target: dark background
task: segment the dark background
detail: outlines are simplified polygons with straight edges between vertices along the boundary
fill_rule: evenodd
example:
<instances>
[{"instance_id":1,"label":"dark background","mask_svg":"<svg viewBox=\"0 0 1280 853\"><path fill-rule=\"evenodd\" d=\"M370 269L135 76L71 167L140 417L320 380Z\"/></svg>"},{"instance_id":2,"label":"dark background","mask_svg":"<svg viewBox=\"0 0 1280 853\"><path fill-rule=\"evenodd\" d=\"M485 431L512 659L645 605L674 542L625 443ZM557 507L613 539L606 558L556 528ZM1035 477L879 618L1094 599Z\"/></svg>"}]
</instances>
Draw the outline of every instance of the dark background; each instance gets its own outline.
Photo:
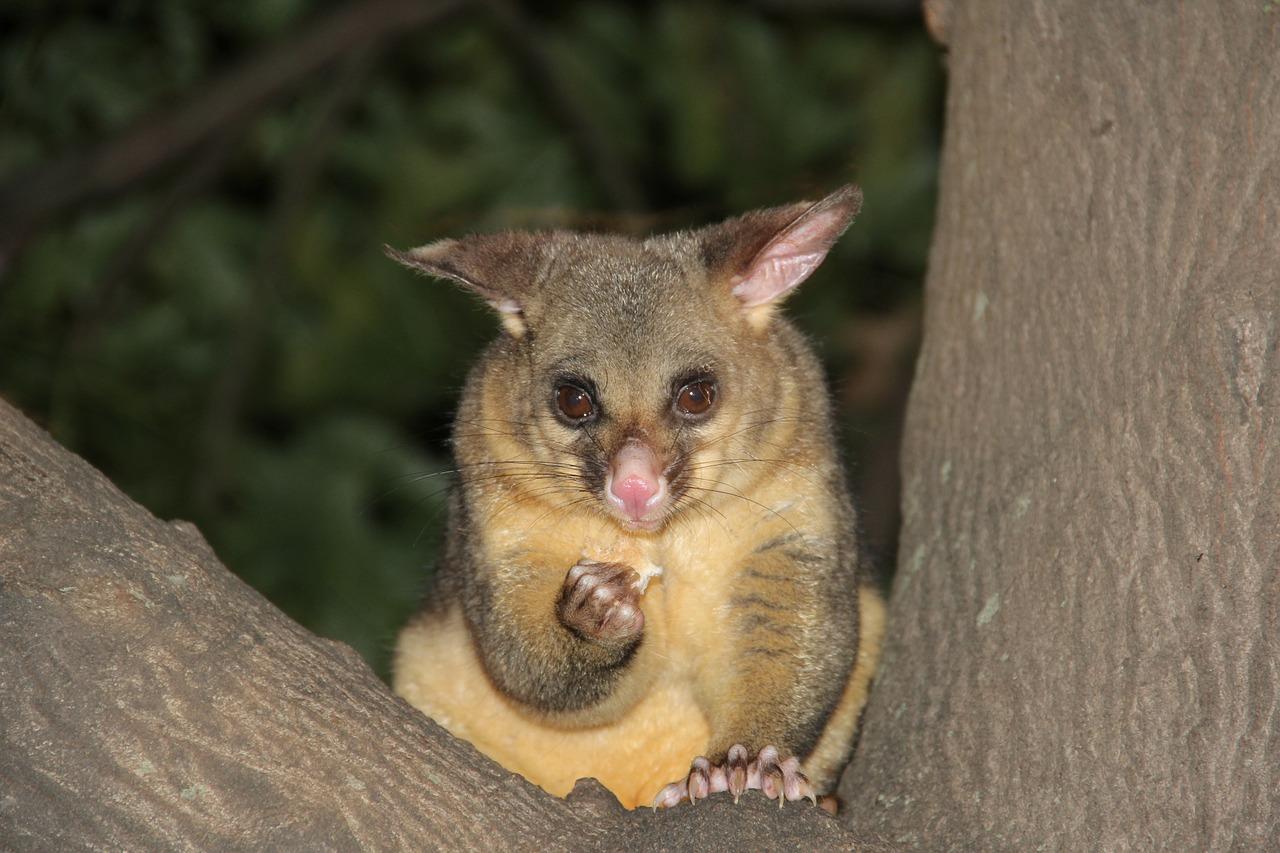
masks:
<instances>
[{"instance_id":1,"label":"dark background","mask_svg":"<svg viewBox=\"0 0 1280 853\"><path fill-rule=\"evenodd\" d=\"M919 295L934 206L943 68L911 2L724 3L462 4L449 16L423 23L408 2L163 2L8 3L0 15L0 392L160 517L194 520L229 567L310 629L350 643L383 673L396 629L413 609L441 538L450 416L465 370L496 327L483 306L444 284L419 279L382 258L382 243L405 247L472 230L517 227L609 228L638 234L702 224L749 208L818 196L851 179L865 188L864 212L825 265L789 304L789 312L813 335L828 366L868 532L881 553L892 555L897 529L897 433L918 334Z\"/></svg>"}]
</instances>

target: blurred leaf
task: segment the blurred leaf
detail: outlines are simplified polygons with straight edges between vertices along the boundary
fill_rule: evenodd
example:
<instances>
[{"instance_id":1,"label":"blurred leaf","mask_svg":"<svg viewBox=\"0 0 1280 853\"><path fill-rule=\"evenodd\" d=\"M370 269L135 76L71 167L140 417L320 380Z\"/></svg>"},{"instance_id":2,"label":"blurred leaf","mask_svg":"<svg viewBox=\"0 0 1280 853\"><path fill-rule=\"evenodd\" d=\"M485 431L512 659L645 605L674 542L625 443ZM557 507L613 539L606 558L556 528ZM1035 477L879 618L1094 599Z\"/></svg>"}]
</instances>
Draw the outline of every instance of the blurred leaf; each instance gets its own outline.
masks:
<instances>
[{"instance_id":1,"label":"blurred leaf","mask_svg":"<svg viewBox=\"0 0 1280 853\"><path fill-rule=\"evenodd\" d=\"M210 539L220 557L295 618L324 635L347 642L385 673L395 632L412 611L420 596L438 540L438 525L443 509L443 466L414 450L377 420L360 417L330 417L309 426L286 447L254 442L244 446L236 468L244 473L235 485L233 507L215 528Z\"/></svg>"}]
</instances>

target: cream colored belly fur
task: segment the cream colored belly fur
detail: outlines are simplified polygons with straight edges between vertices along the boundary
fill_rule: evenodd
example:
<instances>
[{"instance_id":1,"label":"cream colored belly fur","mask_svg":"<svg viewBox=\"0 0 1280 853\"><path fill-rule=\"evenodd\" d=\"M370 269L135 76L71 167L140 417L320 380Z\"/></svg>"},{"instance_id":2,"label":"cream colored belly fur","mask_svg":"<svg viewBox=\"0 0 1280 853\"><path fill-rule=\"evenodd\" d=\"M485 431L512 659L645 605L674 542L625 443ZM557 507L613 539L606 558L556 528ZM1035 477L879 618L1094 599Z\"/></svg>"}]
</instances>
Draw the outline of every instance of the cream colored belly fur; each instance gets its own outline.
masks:
<instances>
[{"instance_id":1,"label":"cream colored belly fur","mask_svg":"<svg viewBox=\"0 0 1280 853\"><path fill-rule=\"evenodd\" d=\"M619 719L611 723L580 729L557 728L518 706L495 689L485 675L468 636L460 612L455 611L440 624L415 623L401 635L395 691L454 734L470 742L485 754L558 796L565 796L579 777L596 777L629 808L650 802L661 787L687 771L690 759L705 749L710 732L688 689L674 680L656 686Z\"/></svg>"},{"instance_id":2,"label":"cream colored belly fur","mask_svg":"<svg viewBox=\"0 0 1280 853\"><path fill-rule=\"evenodd\" d=\"M656 553L628 543L590 549L596 559L662 566L662 573L652 579L641 603L646 617L645 636L633 666L653 673L653 680L635 703L608 722L579 728L555 723L506 697L493 686L484 671L459 608L432 616L422 615L403 630L397 642L393 690L451 732L554 795L565 796L579 777L596 777L628 808L649 804L664 785L687 774L691 759L707 750L711 731L694 693L700 678L724 678L723 673L706 671L726 650L716 646L732 634L708 623L718 611L715 602L727 601L722 578L697 570L697 561L685 565L671 549ZM884 610L877 593L867 588L862 597L862 639L858 663L832 720L805 767L817 785L827 787L845 754L877 659Z\"/></svg>"}]
</instances>

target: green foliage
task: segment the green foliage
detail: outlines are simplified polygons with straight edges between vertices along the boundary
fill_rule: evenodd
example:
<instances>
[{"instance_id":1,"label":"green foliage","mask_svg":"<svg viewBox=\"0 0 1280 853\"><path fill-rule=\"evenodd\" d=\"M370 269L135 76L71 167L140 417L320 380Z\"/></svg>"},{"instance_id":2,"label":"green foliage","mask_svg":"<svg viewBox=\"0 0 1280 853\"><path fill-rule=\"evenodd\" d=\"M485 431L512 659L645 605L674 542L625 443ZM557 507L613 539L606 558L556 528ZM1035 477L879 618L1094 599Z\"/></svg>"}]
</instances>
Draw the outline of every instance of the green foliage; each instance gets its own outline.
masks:
<instances>
[{"instance_id":1,"label":"green foliage","mask_svg":"<svg viewBox=\"0 0 1280 853\"><path fill-rule=\"evenodd\" d=\"M233 467L252 472L238 488L236 512L227 514L220 535L220 555L230 566L247 567L254 584L271 600L282 603L292 616L323 635L344 638L368 659L379 660L390 649L394 630L407 619L420 597L425 572L438 544L443 517L446 466L407 444L383 420L334 414L283 443L249 439L238 445Z\"/></svg>"},{"instance_id":2,"label":"green foliage","mask_svg":"<svg viewBox=\"0 0 1280 853\"><path fill-rule=\"evenodd\" d=\"M540 9L535 24L507 33L477 12L389 39L375 53L347 55L216 143L229 148L210 181L186 180L210 161L209 146L117 197L85 206L31 234L0 279L0 391L160 516L195 520L227 564L306 626L353 644L384 672L389 641L415 604L440 539L448 421L466 367L494 330L490 317L467 297L441 284L417 279L383 259L380 245L411 246L463 231L502 227L617 227L632 231L685 227L745 209L814 195L852 178L865 186L865 214L792 308L818 337L837 342L855 312L891 310L918 289L932 220L941 76L937 56L916 24L867 23L851 17L765 15L747 6L666 1L651 5L605 2ZM246 56L284 42L333 5L309 0L135 2L85 2L62 9L21 2L0 13L0 179L114 136L142 118L184 105L208 81ZM645 209L624 211L591 146L601 146ZM558 91L546 92L521 57L531 41L543 45ZM565 115L564 102L589 122L590 140ZM827 348L837 375L846 357L838 344Z\"/></svg>"}]
</instances>

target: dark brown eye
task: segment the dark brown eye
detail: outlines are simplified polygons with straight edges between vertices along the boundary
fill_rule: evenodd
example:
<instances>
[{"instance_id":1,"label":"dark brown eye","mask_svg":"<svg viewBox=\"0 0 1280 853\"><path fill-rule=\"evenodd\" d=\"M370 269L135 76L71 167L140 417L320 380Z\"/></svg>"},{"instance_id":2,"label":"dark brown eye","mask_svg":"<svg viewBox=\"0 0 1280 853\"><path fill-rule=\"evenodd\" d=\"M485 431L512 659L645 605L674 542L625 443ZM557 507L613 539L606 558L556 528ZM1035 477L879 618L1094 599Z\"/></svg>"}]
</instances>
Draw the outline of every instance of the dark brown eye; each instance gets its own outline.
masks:
<instances>
[{"instance_id":1,"label":"dark brown eye","mask_svg":"<svg viewBox=\"0 0 1280 853\"><path fill-rule=\"evenodd\" d=\"M715 401L716 391L715 384L708 380L700 380L684 385L677 394L675 402L677 410L682 414L688 416L699 416L705 414L711 407Z\"/></svg>"},{"instance_id":2,"label":"dark brown eye","mask_svg":"<svg viewBox=\"0 0 1280 853\"><path fill-rule=\"evenodd\" d=\"M557 404L560 411L566 419L575 423L582 422L591 417L595 412L595 405L590 395L583 389L573 385L560 385L557 391Z\"/></svg>"}]
</instances>

